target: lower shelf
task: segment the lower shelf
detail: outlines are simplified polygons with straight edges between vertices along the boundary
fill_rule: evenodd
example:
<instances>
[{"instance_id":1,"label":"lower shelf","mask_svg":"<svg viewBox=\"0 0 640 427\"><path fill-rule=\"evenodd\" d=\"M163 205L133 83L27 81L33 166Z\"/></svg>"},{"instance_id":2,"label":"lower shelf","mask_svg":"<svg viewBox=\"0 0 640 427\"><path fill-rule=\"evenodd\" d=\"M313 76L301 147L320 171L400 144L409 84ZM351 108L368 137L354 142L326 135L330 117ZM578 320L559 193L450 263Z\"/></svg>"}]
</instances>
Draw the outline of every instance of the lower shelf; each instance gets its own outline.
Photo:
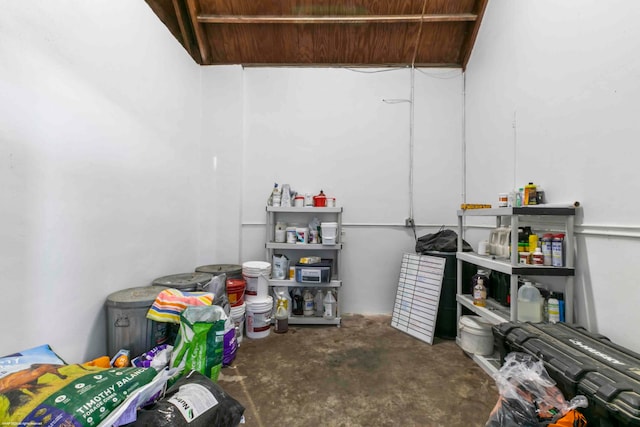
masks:
<instances>
[{"instance_id":1,"label":"lower shelf","mask_svg":"<svg viewBox=\"0 0 640 427\"><path fill-rule=\"evenodd\" d=\"M456 297L457 302L487 320L494 324L502 323L510 320L510 311L509 307L504 307L499 303L492 299L487 299L486 307L481 307L474 305L472 296L468 294L458 294Z\"/></svg>"},{"instance_id":2,"label":"lower shelf","mask_svg":"<svg viewBox=\"0 0 640 427\"><path fill-rule=\"evenodd\" d=\"M488 375L492 376L499 370L500 366L500 358L498 352L494 352L491 356L483 356L472 353L467 352L463 350L469 357L485 371ZM460 338L456 338L456 343L461 347Z\"/></svg>"},{"instance_id":3,"label":"lower shelf","mask_svg":"<svg viewBox=\"0 0 640 427\"><path fill-rule=\"evenodd\" d=\"M303 288L307 287L316 288L324 288L328 287L333 288L339 288L342 284L342 280L332 280L328 283L306 283L298 282L294 280L274 279L269 279L269 286L286 287L299 287Z\"/></svg>"}]
</instances>

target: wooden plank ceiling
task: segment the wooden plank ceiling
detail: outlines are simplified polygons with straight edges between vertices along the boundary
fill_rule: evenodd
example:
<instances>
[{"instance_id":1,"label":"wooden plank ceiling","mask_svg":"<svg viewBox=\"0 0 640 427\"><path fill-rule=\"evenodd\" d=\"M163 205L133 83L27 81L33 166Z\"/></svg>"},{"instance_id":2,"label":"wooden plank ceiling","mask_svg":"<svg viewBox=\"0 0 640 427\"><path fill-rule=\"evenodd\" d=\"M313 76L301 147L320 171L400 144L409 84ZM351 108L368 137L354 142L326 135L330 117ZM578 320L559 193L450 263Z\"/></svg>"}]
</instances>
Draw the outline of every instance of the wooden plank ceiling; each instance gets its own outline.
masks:
<instances>
[{"instance_id":1,"label":"wooden plank ceiling","mask_svg":"<svg viewBox=\"0 0 640 427\"><path fill-rule=\"evenodd\" d=\"M464 69L470 56L486 5L489 0L145 0L156 14L197 63L204 65L240 64L247 66L342 66L377 67L384 66L459 67Z\"/></svg>"}]
</instances>

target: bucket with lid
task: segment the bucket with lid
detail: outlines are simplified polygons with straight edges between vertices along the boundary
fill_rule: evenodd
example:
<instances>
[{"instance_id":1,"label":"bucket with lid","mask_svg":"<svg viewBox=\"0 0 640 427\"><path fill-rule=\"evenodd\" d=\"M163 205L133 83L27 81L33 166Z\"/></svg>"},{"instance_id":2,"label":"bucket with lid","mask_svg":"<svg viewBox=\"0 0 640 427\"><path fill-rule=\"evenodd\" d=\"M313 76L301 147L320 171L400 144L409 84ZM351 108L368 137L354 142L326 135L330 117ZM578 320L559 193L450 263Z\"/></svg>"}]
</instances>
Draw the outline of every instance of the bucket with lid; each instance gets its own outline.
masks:
<instances>
[{"instance_id":1,"label":"bucket with lid","mask_svg":"<svg viewBox=\"0 0 640 427\"><path fill-rule=\"evenodd\" d=\"M226 279L242 278L242 266L235 264L210 264L196 267L195 272L213 274L211 275L216 276L222 274L226 274Z\"/></svg>"},{"instance_id":2,"label":"bucket with lid","mask_svg":"<svg viewBox=\"0 0 640 427\"><path fill-rule=\"evenodd\" d=\"M157 286L144 286L121 290L108 295L105 305L107 310L107 347L109 356L113 356L121 349L126 349L130 351L131 359L140 355L156 346L167 342L169 333L166 323L154 321L146 318L146 314L160 292L166 288Z\"/></svg>"},{"instance_id":3,"label":"bucket with lid","mask_svg":"<svg viewBox=\"0 0 640 427\"><path fill-rule=\"evenodd\" d=\"M249 261L244 263L243 264L242 273L246 282L245 299L247 302L251 300L262 300L268 296L268 281L271 271L271 264L263 261Z\"/></svg>"},{"instance_id":4,"label":"bucket with lid","mask_svg":"<svg viewBox=\"0 0 640 427\"><path fill-rule=\"evenodd\" d=\"M237 306L231 307L230 314L231 318L234 322L236 334L236 341L239 347L242 341L244 331L245 319L246 307L246 303L243 303Z\"/></svg>"},{"instance_id":5,"label":"bucket with lid","mask_svg":"<svg viewBox=\"0 0 640 427\"><path fill-rule=\"evenodd\" d=\"M493 334L491 325L482 321L479 316L465 315L467 316L461 316L459 323L461 342L461 347L464 351L485 356L493 354L493 344L494 346Z\"/></svg>"},{"instance_id":6,"label":"bucket with lid","mask_svg":"<svg viewBox=\"0 0 640 427\"><path fill-rule=\"evenodd\" d=\"M165 276L153 280L152 284L156 286L161 286L173 288L182 291L195 291L200 290L212 280L214 276L212 274L196 272L197 273L184 273Z\"/></svg>"},{"instance_id":7,"label":"bucket with lid","mask_svg":"<svg viewBox=\"0 0 640 427\"><path fill-rule=\"evenodd\" d=\"M337 244L337 222L321 222L321 228L322 244Z\"/></svg>"},{"instance_id":8,"label":"bucket with lid","mask_svg":"<svg viewBox=\"0 0 640 427\"><path fill-rule=\"evenodd\" d=\"M232 308L242 305L244 302L244 293L246 286L246 281L243 279L228 279L226 282L227 294L229 302Z\"/></svg>"},{"instance_id":9,"label":"bucket with lid","mask_svg":"<svg viewBox=\"0 0 640 427\"><path fill-rule=\"evenodd\" d=\"M273 306L273 299L270 295L265 298L248 301L246 303L246 334L248 338L254 339L267 337L270 333L271 317Z\"/></svg>"}]
</instances>

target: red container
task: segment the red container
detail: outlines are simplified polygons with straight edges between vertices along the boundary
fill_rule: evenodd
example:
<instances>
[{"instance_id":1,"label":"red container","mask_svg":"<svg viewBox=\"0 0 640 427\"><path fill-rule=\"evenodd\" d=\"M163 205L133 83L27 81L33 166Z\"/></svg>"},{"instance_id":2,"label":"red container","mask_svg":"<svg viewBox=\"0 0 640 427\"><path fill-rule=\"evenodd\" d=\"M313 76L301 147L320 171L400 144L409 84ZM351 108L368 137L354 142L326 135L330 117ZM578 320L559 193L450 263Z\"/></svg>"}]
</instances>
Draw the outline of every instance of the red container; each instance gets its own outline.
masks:
<instances>
[{"instance_id":1,"label":"red container","mask_svg":"<svg viewBox=\"0 0 640 427\"><path fill-rule=\"evenodd\" d=\"M326 195L324 194L322 190L321 190L320 194L315 196L313 196L313 199L314 207L326 207L327 199Z\"/></svg>"},{"instance_id":2,"label":"red container","mask_svg":"<svg viewBox=\"0 0 640 427\"><path fill-rule=\"evenodd\" d=\"M227 293L230 305L234 307L242 305L244 301L244 293L246 286L246 281L243 279L227 279L226 283Z\"/></svg>"}]
</instances>

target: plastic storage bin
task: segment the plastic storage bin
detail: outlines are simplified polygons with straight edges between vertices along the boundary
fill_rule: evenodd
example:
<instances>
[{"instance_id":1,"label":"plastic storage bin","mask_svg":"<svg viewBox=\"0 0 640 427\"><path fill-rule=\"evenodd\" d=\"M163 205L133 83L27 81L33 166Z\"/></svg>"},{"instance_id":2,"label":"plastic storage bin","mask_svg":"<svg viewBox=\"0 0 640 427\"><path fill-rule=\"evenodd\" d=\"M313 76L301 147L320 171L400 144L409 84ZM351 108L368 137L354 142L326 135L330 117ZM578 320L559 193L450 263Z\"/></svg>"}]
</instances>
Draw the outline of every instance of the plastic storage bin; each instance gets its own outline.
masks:
<instances>
[{"instance_id":1,"label":"plastic storage bin","mask_svg":"<svg viewBox=\"0 0 640 427\"><path fill-rule=\"evenodd\" d=\"M305 264L297 263L295 267L295 273L296 281L302 283L329 283L331 280L331 261L323 260L321 263Z\"/></svg>"}]
</instances>

